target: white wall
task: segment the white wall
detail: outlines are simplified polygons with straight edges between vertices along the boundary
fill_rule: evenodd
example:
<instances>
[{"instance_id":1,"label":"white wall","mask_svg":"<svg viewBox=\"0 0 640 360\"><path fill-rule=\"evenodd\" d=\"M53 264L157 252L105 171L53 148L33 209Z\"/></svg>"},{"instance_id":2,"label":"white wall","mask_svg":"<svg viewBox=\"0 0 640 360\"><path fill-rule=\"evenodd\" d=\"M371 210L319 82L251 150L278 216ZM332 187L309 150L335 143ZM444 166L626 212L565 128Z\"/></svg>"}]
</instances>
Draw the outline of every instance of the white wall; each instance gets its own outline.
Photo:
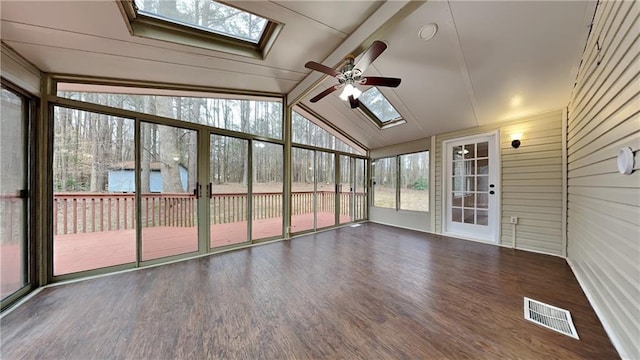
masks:
<instances>
[{"instance_id":1,"label":"white wall","mask_svg":"<svg viewBox=\"0 0 640 360\"><path fill-rule=\"evenodd\" d=\"M40 95L40 81L41 75L39 70L34 66L28 62L4 43L1 44L0 69L0 75L4 78L19 86L23 89L35 95Z\"/></svg>"},{"instance_id":2,"label":"white wall","mask_svg":"<svg viewBox=\"0 0 640 360\"><path fill-rule=\"evenodd\" d=\"M636 2L601 2L598 6L592 30L586 46L578 76L568 109L568 223L567 228L568 260L577 278L622 358L640 359L640 167L637 152L640 148L640 84L638 78L640 71L640 46L638 42L640 3ZM617 152L624 147L631 147L635 154L635 172L629 176L617 172Z\"/></svg>"}]
</instances>

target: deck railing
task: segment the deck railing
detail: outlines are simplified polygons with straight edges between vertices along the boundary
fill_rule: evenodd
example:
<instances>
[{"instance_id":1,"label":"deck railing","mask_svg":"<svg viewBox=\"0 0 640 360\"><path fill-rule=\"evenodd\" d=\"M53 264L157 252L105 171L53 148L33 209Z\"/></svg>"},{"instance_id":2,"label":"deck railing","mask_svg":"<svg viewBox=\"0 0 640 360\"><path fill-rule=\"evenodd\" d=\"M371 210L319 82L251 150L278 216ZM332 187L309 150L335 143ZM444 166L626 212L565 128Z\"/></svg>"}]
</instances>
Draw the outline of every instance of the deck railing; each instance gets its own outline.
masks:
<instances>
[{"instance_id":1,"label":"deck railing","mask_svg":"<svg viewBox=\"0 0 640 360\"><path fill-rule=\"evenodd\" d=\"M134 229L136 225L136 217L135 194L95 193L59 193L54 195L53 227L55 235ZM191 194L144 194L141 198L141 218L143 227L167 226L182 227L191 227L197 224L196 197ZM239 193L214 194L210 202L211 224L219 224L246 221L247 211L247 194ZM253 220L282 217L283 213L282 202L283 193L253 193ZM314 213L314 191L292 193L292 215ZM334 212L336 193L330 191L317 192L317 212ZM354 197L354 214L356 219L364 218L366 202L366 193L356 193ZM340 201L340 215L349 216L351 211L350 193L339 193Z\"/></svg>"}]
</instances>

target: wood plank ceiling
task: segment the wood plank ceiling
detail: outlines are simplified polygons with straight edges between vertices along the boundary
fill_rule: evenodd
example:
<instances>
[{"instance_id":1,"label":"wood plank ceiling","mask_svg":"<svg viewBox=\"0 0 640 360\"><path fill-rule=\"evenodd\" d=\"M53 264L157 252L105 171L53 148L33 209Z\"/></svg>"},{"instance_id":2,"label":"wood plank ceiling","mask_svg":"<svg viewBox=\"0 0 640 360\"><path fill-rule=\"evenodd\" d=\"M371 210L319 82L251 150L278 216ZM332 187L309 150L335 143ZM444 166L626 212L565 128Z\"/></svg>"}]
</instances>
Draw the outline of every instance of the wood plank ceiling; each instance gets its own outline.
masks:
<instances>
[{"instance_id":1,"label":"wood plank ceiling","mask_svg":"<svg viewBox=\"0 0 640 360\"><path fill-rule=\"evenodd\" d=\"M232 5L255 13L286 25L265 60L261 60L132 36L116 1L4 1L0 3L2 40L44 72L75 74L289 94L289 99L297 99L371 149L426 137L437 134L557 109L567 105L596 4L595 1L514 2L404 1L366 1L232 1ZM321 75L303 67L310 59L331 66L338 64L347 54L356 54L374 39L385 41L389 47L364 74L398 77L404 79L398 89L380 88L405 119L407 124L384 130L378 129L359 112L351 110L335 93L315 104L308 103L310 98L335 82L333 78L322 79ZM437 23L439 31L432 40L424 41L418 37L419 28L429 23Z\"/></svg>"}]
</instances>

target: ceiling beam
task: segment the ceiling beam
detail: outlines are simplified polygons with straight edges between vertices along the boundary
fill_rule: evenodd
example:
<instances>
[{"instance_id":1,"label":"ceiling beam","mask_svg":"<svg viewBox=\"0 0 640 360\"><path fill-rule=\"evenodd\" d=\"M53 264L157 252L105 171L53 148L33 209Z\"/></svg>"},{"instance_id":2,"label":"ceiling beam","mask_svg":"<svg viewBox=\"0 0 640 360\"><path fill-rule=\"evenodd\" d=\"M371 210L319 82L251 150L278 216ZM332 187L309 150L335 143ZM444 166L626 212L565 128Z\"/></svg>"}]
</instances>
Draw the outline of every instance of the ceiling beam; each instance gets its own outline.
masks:
<instances>
[{"instance_id":1,"label":"ceiling beam","mask_svg":"<svg viewBox=\"0 0 640 360\"><path fill-rule=\"evenodd\" d=\"M427 0L415 1L401 0L403 1L387 1L346 39L328 56L321 63L334 67L338 65L344 60L345 56L350 54L357 55L370 46L373 41L378 39L420 6ZM288 93L288 105L293 105L300 101L310 92L319 85L326 75L313 71ZM317 61L317 59L307 59L310 60Z\"/></svg>"}]
</instances>

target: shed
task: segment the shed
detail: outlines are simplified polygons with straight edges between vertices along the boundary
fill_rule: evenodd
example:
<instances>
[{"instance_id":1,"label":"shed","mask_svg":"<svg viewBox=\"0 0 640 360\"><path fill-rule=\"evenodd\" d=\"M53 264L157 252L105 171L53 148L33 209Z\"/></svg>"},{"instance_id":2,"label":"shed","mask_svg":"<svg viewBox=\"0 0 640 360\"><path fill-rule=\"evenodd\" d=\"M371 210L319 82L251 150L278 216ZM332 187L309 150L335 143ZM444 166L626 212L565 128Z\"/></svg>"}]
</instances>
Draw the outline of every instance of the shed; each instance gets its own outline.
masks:
<instances>
[{"instance_id":1,"label":"shed","mask_svg":"<svg viewBox=\"0 0 640 360\"><path fill-rule=\"evenodd\" d=\"M108 169L108 192L135 192L135 176L134 178L135 164L133 161L116 163ZM150 191L153 193L161 193L163 184L161 169L162 163L158 162L152 162L150 165ZM188 184L188 173L186 168L180 164L179 169L180 177L183 190L186 192Z\"/></svg>"}]
</instances>

